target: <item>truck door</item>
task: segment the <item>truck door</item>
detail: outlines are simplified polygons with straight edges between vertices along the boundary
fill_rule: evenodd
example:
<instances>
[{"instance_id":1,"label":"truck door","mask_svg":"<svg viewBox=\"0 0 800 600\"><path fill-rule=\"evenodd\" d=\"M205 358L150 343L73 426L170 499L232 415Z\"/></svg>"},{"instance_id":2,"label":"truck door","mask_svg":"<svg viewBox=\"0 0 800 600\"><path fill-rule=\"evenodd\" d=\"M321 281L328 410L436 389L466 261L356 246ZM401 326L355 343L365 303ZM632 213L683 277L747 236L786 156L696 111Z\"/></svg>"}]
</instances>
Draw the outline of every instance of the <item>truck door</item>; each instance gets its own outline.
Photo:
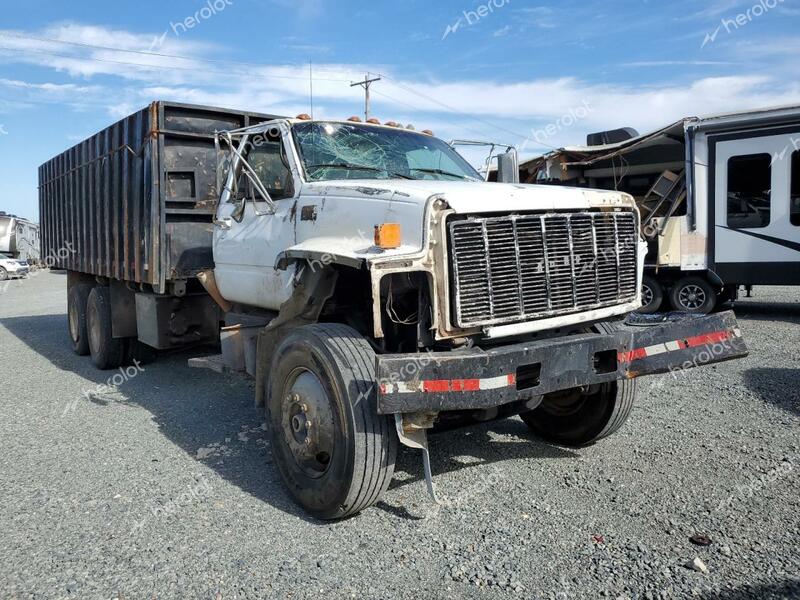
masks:
<instances>
[{"instance_id":1,"label":"truck door","mask_svg":"<svg viewBox=\"0 0 800 600\"><path fill-rule=\"evenodd\" d=\"M243 154L256 173L273 200L276 211L271 213L268 205L244 175L239 178L239 193L233 202L221 204L217 212L218 223L214 237L215 276L222 295L230 301L275 310L292 295L293 268L282 271L275 269L276 260L279 253L294 244L295 233L293 215L296 186L290 170L281 133L276 126L270 133L250 137ZM244 197L246 199L243 212L237 215Z\"/></svg>"},{"instance_id":2,"label":"truck door","mask_svg":"<svg viewBox=\"0 0 800 600\"><path fill-rule=\"evenodd\" d=\"M713 243L715 270L726 283L747 284L785 284L800 283L800 178L797 171L800 164L800 131L791 134L742 137L737 140L730 134L716 144L716 156L714 162L714 217L710 236Z\"/></svg>"}]
</instances>

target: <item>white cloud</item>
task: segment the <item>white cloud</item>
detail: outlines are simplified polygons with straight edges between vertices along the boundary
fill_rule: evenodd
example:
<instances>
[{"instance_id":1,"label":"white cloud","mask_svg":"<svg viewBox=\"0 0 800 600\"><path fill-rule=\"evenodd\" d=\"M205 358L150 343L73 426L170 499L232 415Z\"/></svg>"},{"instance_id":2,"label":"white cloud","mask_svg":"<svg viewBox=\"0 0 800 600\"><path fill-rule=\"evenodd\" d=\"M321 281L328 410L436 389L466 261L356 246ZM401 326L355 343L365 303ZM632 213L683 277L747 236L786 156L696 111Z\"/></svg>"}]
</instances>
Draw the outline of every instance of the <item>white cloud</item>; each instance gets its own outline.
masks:
<instances>
[{"instance_id":1,"label":"white cloud","mask_svg":"<svg viewBox=\"0 0 800 600\"><path fill-rule=\"evenodd\" d=\"M686 116L800 102L800 82L786 76L778 61L785 53L787 40L775 40L772 44L736 47L733 57L740 59L757 55L776 63L769 72L763 68L721 77L703 77L645 85L590 82L575 77L551 78L529 78L514 82L473 79L445 81L397 76L391 68L384 69L386 77L375 85L374 110L379 117L416 122L420 126L433 128L443 137L482 137L520 144L524 136L568 113L570 109L587 104L593 108L590 116L547 143L557 145L580 142L588 131L629 125L645 132ZM43 38L97 45L111 45L128 50L146 51L155 36L74 23L55 25L35 33L15 32L2 39L3 45L15 44L29 52L0 53L0 61L33 64L62 72L66 83L35 83L0 79L0 83L78 103L92 97L92 102L104 102L111 116L118 118L159 98L290 115L309 111L308 65L255 66L221 60L227 49L167 36L158 52L187 58L177 58L111 51L47 41ZM382 67L356 64L314 64L315 116L340 117L361 113L363 91L348 85L368 72L374 73ZM696 61L670 60L658 64L700 64ZM89 93L89 88L106 90L103 94ZM17 35L32 35L40 40L23 39ZM627 66L645 66L645 60ZM701 62L724 65L723 61Z\"/></svg>"},{"instance_id":2,"label":"white cloud","mask_svg":"<svg viewBox=\"0 0 800 600\"><path fill-rule=\"evenodd\" d=\"M29 90L33 90L56 94L61 93L87 93L97 89L90 86L80 86L73 84L34 83L18 80L13 80L0 78L0 85L7 87Z\"/></svg>"},{"instance_id":3,"label":"white cloud","mask_svg":"<svg viewBox=\"0 0 800 600\"><path fill-rule=\"evenodd\" d=\"M520 9L516 11L526 23L545 29L552 29L557 27L557 23L555 18L556 14L554 10L545 6L535 6Z\"/></svg>"}]
</instances>

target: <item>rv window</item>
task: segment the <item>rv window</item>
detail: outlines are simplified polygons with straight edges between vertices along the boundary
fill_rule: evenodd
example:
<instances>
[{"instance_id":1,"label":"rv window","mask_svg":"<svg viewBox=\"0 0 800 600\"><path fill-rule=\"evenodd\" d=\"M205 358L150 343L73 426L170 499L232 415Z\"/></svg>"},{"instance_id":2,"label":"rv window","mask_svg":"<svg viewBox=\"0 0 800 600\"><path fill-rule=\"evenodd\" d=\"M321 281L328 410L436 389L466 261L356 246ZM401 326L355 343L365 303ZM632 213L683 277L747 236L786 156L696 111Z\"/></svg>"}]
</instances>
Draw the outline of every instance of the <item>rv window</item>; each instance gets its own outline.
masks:
<instances>
[{"instance_id":1,"label":"rv window","mask_svg":"<svg viewBox=\"0 0 800 600\"><path fill-rule=\"evenodd\" d=\"M728 226L732 228L759 228L768 227L770 220L771 180L771 156L767 154L732 157L728 164Z\"/></svg>"},{"instance_id":2,"label":"rv window","mask_svg":"<svg viewBox=\"0 0 800 600\"><path fill-rule=\"evenodd\" d=\"M792 156L791 177L791 208L790 215L791 223L796 226L800 226L800 151L795 151Z\"/></svg>"}]
</instances>

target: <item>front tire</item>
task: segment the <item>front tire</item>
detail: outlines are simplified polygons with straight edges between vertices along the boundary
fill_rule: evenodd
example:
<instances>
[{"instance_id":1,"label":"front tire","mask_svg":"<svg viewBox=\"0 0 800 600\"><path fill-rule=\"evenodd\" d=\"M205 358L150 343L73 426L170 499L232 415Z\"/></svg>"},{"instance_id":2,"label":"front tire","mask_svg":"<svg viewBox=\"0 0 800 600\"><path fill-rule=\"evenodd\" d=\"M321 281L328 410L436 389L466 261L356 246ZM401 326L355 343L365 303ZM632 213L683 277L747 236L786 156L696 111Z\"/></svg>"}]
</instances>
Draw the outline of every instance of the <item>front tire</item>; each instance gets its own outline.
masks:
<instances>
[{"instance_id":1,"label":"front tire","mask_svg":"<svg viewBox=\"0 0 800 600\"><path fill-rule=\"evenodd\" d=\"M102 286L96 286L89 295L87 306L87 324L89 347L92 360L98 369L105 370L117 368L122 364L125 357L125 340L121 338L114 338L112 332L112 320L109 288Z\"/></svg>"},{"instance_id":2,"label":"front tire","mask_svg":"<svg viewBox=\"0 0 800 600\"><path fill-rule=\"evenodd\" d=\"M279 471L294 500L309 513L320 519L338 519L354 515L378 501L388 487L393 474L397 449L397 440L393 422L376 412L375 354L368 342L352 328L338 324L316 324L297 328L283 339L274 354L268 385L267 418L270 428L274 458Z\"/></svg>"},{"instance_id":3,"label":"front tire","mask_svg":"<svg viewBox=\"0 0 800 600\"><path fill-rule=\"evenodd\" d=\"M4 281L8 279L8 274L6 269L2 267L0 267L0 281Z\"/></svg>"},{"instance_id":4,"label":"front tire","mask_svg":"<svg viewBox=\"0 0 800 600\"><path fill-rule=\"evenodd\" d=\"M591 445L617 432L628 419L632 411L636 395L636 381L626 379L604 384L573 389L545 395L537 409L519 415L537 437L555 444L572 447L583 447ZM603 323L595 326L600 333L611 333L616 329L616 325Z\"/></svg>"}]
</instances>

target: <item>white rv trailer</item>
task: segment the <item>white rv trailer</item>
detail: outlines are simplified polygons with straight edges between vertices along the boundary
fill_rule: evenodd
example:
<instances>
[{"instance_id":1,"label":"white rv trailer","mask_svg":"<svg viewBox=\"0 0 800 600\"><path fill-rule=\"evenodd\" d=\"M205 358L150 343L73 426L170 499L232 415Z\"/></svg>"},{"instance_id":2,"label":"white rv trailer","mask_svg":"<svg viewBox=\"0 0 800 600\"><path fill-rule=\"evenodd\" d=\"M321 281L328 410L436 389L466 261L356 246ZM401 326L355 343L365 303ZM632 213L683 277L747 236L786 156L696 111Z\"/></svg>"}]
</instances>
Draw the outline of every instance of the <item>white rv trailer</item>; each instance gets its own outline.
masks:
<instances>
[{"instance_id":1,"label":"white rv trailer","mask_svg":"<svg viewBox=\"0 0 800 600\"><path fill-rule=\"evenodd\" d=\"M0 252L13 258L27 261L32 264L40 262L40 240L39 225L25 219L0 211Z\"/></svg>"},{"instance_id":2,"label":"white rv trailer","mask_svg":"<svg viewBox=\"0 0 800 600\"><path fill-rule=\"evenodd\" d=\"M520 167L522 181L616 190L630 193L636 198L642 213L642 230L650 246L643 292L644 312L655 312L667 303L675 310L704 313L712 310L719 302L735 299L739 286L770 285L800 285L800 107L791 106L681 120L655 132L640 136L630 129L590 135L587 146L566 147L523 163Z\"/></svg>"}]
</instances>

